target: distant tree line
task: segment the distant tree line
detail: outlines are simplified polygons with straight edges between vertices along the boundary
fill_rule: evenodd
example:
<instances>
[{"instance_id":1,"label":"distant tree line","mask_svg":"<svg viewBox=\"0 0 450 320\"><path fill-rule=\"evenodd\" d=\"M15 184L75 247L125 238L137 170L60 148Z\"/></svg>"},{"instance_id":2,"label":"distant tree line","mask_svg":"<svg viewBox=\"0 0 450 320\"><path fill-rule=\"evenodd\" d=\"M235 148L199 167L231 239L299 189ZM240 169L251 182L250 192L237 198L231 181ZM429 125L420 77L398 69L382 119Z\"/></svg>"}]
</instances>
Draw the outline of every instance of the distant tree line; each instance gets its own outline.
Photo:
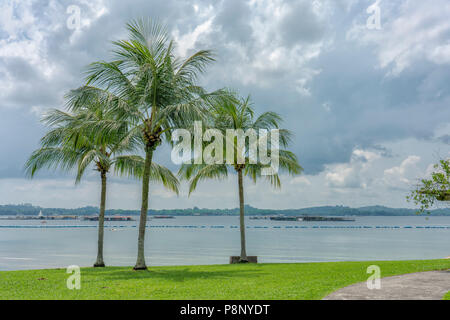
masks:
<instances>
[{"instance_id":1,"label":"distant tree line","mask_svg":"<svg viewBox=\"0 0 450 320\"><path fill-rule=\"evenodd\" d=\"M371 206L367 207L353 208L346 206L326 206L297 209L276 210L255 208L249 205L245 206L246 214L251 215L275 215L279 214L286 215L313 215L336 216L411 216L416 215L417 209L397 208L392 208L381 206ZM0 205L0 215L37 215L41 210L44 215L75 215L79 216L88 215L95 215L99 213L99 208L90 206L75 209L53 208L44 208L27 204L20 205ZM229 209L212 209L193 207L195 208L179 209L149 210L148 215L166 215L189 216L195 215L210 216L228 216L239 215L239 208ZM105 211L107 215L139 215L141 211L137 210L110 209ZM450 214L450 209L436 209L430 211L432 215L438 216L442 216Z\"/></svg>"}]
</instances>

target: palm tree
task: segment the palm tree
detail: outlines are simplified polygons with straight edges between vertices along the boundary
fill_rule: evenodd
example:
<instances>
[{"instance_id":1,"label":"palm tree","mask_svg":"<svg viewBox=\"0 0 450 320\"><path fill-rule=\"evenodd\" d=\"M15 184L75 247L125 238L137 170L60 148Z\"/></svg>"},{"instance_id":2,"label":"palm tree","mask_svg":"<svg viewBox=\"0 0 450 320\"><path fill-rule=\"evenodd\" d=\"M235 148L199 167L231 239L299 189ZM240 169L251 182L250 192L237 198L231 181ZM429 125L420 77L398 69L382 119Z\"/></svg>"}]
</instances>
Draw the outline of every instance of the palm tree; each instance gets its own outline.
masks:
<instances>
[{"instance_id":1,"label":"palm tree","mask_svg":"<svg viewBox=\"0 0 450 320\"><path fill-rule=\"evenodd\" d=\"M214 60L212 52L208 50L202 50L183 60L175 56L174 48L175 44L170 38L166 28L150 20L138 20L127 24L130 40L113 41L114 51L114 60L109 62L104 61L93 63L87 71L87 86L72 95L71 107L75 110L87 99L92 95L100 95L106 101L118 118L127 122L130 133L134 135L140 135L144 142L142 148L145 155L142 179L142 201L140 217L138 240L138 252L135 270L146 270L144 250L145 231L147 218L149 198L149 183L154 152L164 139L171 144L171 133L173 128L182 128L190 126L193 120L203 118L205 113L205 101L210 101L222 95L222 91L208 93L196 83L198 76L205 71L206 66ZM103 121L97 123L97 129L101 127L102 134L106 135L118 125L113 122Z\"/></svg>"},{"instance_id":2,"label":"palm tree","mask_svg":"<svg viewBox=\"0 0 450 320\"><path fill-rule=\"evenodd\" d=\"M35 151L28 160L25 166L28 176L33 177L37 171L44 168L49 169L61 168L66 171L77 168L76 183L79 183L88 166L94 165L96 171L100 172L101 182L101 194L98 231L98 242L97 257L94 267L104 267L103 249L104 235L104 221L106 202L107 175L112 167L118 174L142 178L144 162L142 157L135 155L128 155L124 153L134 152L138 145L143 143L138 137L129 133L126 122L119 122L99 97L92 96L90 100L85 100L83 106L79 106L74 114L55 109L50 111L43 119L44 123L52 128L41 140L41 148ZM153 163L150 172L150 179L157 181L162 181L165 186L178 194L178 180L168 169ZM115 131L110 130L108 135L95 134L95 124L102 121L110 121L116 124ZM67 98L73 96L72 91Z\"/></svg>"},{"instance_id":3,"label":"palm tree","mask_svg":"<svg viewBox=\"0 0 450 320\"><path fill-rule=\"evenodd\" d=\"M222 179L228 177L228 171L232 169L237 173L239 201L240 215L240 231L241 247L240 262L248 262L246 249L244 213L244 188L243 177L248 176L256 183L257 179L263 176L261 171L268 165L263 165L259 157L254 161L248 149L243 150L238 144L237 140L233 138L233 141L224 141L223 145L224 149L222 155L226 154L225 147L234 149L234 159L231 164L224 155L223 161L219 161L213 164L183 164L178 174L189 181L189 191L190 195L196 188L199 181L209 179ZM261 129L266 130L279 129L279 142L282 147L287 147L291 137L291 133L287 130L278 128L282 118L277 113L271 112L265 112L256 118L249 98L243 99L233 98L220 101L212 104L209 119L203 124L206 127L219 129L225 138L227 129L232 129L236 130L241 129L245 131L253 129L257 132ZM280 169L286 171L290 174L300 174L303 169L298 163L297 157L292 152L281 149L274 149L270 150L270 142L268 153L278 152ZM281 188L281 183L278 173L264 176L274 187ZM238 161L237 156L239 152L243 155L244 161Z\"/></svg>"}]
</instances>

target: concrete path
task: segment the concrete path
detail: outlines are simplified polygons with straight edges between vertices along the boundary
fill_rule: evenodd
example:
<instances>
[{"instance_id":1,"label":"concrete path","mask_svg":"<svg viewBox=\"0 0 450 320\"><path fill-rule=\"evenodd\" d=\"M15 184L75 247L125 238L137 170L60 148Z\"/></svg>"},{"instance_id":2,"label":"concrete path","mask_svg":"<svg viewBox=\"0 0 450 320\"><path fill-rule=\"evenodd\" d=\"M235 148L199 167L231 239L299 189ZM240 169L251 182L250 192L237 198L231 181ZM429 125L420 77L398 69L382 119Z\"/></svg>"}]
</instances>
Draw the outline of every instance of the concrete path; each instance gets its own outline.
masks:
<instances>
[{"instance_id":1,"label":"concrete path","mask_svg":"<svg viewBox=\"0 0 450 320\"><path fill-rule=\"evenodd\" d=\"M446 293L450 291L450 270L445 271L436 271L422 272L396 276L381 278L381 289L376 289L368 290L366 282L358 283L341 289L325 297L324 300L441 300Z\"/></svg>"}]
</instances>

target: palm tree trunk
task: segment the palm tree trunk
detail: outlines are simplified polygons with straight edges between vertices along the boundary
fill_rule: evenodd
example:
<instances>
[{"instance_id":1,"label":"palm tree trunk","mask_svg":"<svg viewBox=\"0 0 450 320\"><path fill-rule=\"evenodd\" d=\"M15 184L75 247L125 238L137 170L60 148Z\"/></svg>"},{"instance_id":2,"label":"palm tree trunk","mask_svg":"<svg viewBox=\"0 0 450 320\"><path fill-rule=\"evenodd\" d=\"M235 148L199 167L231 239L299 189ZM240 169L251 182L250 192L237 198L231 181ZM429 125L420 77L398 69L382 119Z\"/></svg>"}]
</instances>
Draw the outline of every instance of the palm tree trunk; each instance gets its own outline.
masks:
<instances>
[{"instance_id":1,"label":"palm tree trunk","mask_svg":"<svg viewBox=\"0 0 450 320\"><path fill-rule=\"evenodd\" d=\"M98 227L98 243L97 258L94 267L105 267L103 256L104 231L104 218L105 214L106 194L106 174L105 172L101 172L101 196L100 209Z\"/></svg>"},{"instance_id":2,"label":"palm tree trunk","mask_svg":"<svg viewBox=\"0 0 450 320\"><path fill-rule=\"evenodd\" d=\"M248 262L246 251L245 229L244 212L244 203L243 182L243 177L242 170L238 170L238 178L239 192L240 214L240 227L241 247L240 262Z\"/></svg>"},{"instance_id":3,"label":"palm tree trunk","mask_svg":"<svg viewBox=\"0 0 450 320\"><path fill-rule=\"evenodd\" d=\"M145 241L145 234L147 219L148 208L149 192L149 183L150 171L152 160L153 150L146 150L146 156L145 160L143 177L142 194L142 204L141 208L139 228L138 243L138 252L137 261L134 270L145 270L147 269L145 261L144 245Z\"/></svg>"}]
</instances>

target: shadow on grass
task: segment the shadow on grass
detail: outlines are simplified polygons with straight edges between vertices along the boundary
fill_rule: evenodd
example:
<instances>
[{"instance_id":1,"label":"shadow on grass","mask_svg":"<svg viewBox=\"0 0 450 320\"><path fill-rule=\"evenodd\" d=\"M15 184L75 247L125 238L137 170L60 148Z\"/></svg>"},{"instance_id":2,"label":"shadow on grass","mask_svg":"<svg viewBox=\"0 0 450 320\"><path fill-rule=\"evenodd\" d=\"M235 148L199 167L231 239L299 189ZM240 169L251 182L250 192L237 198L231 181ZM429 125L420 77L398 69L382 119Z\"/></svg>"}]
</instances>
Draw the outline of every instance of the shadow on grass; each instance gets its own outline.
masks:
<instances>
[{"instance_id":1,"label":"shadow on grass","mask_svg":"<svg viewBox=\"0 0 450 320\"><path fill-rule=\"evenodd\" d=\"M112 280L127 280L150 279L163 279L178 282L205 279L205 280L212 279L243 278L257 278L265 275L261 270L240 270L218 271L197 271L191 270L188 268L173 270L160 270L162 269L143 271L131 271L125 270L109 272L103 275L105 279Z\"/></svg>"}]
</instances>

